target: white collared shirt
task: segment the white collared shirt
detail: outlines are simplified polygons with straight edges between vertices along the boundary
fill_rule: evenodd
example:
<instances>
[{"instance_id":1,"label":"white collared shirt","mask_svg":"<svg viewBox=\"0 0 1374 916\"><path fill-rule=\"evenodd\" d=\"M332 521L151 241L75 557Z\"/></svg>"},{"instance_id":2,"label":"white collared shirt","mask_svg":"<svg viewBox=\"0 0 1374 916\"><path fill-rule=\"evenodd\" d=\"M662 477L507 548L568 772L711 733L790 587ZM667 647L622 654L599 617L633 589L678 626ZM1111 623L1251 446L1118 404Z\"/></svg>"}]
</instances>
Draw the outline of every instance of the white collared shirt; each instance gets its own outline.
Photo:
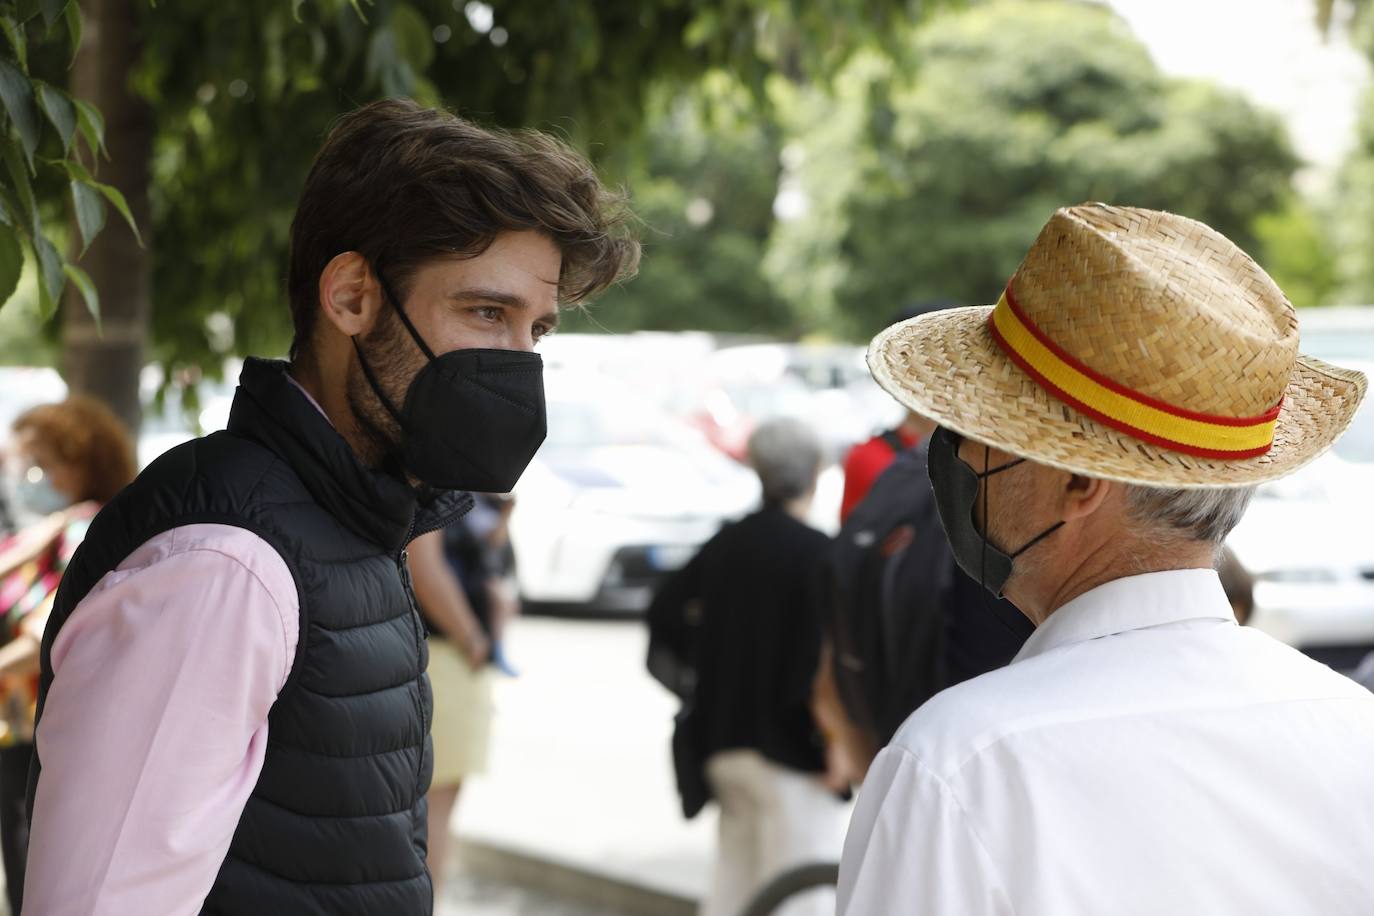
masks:
<instances>
[{"instance_id":1,"label":"white collared shirt","mask_svg":"<svg viewBox=\"0 0 1374 916\"><path fill-rule=\"evenodd\" d=\"M1237 626L1215 572L1183 570L1120 578L1065 604L1039 627L1010 665L947 690L916 711L877 759L860 794L844 849L839 892L839 916L1113 915L1374 915L1374 694L1258 631Z\"/></svg>"}]
</instances>

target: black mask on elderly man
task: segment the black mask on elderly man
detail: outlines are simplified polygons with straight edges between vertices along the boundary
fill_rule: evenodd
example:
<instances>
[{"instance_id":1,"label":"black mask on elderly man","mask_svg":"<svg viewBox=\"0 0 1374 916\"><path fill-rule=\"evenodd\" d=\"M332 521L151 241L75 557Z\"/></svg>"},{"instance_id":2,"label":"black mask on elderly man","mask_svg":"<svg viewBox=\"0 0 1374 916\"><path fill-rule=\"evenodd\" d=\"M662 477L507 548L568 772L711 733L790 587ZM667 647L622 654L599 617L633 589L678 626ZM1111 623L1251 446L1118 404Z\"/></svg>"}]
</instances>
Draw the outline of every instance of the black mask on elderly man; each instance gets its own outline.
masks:
<instances>
[{"instance_id":1,"label":"black mask on elderly man","mask_svg":"<svg viewBox=\"0 0 1374 916\"><path fill-rule=\"evenodd\" d=\"M1002 597L1004 588L1013 571L1015 559L1065 524L1062 520L1049 527L1010 555L988 541L988 501L984 499L981 528L975 524L974 513L980 482L1022 463L1025 459L1016 459L991 469L987 467L989 449L984 446L984 469L979 473L958 456L961 436L939 426L932 435L928 451L928 470L941 523L957 563L964 572L997 597Z\"/></svg>"},{"instance_id":2,"label":"black mask on elderly man","mask_svg":"<svg viewBox=\"0 0 1374 916\"><path fill-rule=\"evenodd\" d=\"M354 335L352 341L371 389L401 428L401 462L408 471L425 484L440 489L504 494L512 489L546 437L547 426L542 357L532 352L475 348L454 350L437 357L412 325L399 300L378 273L384 296L391 302L412 339L428 360L410 383L402 408L398 411L377 382Z\"/></svg>"}]
</instances>

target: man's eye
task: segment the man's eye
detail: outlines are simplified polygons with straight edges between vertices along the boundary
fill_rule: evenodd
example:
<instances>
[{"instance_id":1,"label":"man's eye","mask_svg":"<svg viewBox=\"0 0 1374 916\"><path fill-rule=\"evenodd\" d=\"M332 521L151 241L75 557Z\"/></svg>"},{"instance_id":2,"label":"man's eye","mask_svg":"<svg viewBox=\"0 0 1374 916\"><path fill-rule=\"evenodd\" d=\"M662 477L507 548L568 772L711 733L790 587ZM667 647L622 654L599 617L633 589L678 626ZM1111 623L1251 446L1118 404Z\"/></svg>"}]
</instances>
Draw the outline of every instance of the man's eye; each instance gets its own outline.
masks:
<instances>
[{"instance_id":1,"label":"man's eye","mask_svg":"<svg viewBox=\"0 0 1374 916\"><path fill-rule=\"evenodd\" d=\"M552 327L545 325L536 325L533 329L533 336L535 340L539 340L555 332Z\"/></svg>"},{"instance_id":2,"label":"man's eye","mask_svg":"<svg viewBox=\"0 0 1374 916\"><path fill-rule=\"evenodd\" d=\"M476 315L484 320L492 321L497 320L500 316L500 310L495 307L479 307L473 310Z\"/></svg>"}]
</instances>

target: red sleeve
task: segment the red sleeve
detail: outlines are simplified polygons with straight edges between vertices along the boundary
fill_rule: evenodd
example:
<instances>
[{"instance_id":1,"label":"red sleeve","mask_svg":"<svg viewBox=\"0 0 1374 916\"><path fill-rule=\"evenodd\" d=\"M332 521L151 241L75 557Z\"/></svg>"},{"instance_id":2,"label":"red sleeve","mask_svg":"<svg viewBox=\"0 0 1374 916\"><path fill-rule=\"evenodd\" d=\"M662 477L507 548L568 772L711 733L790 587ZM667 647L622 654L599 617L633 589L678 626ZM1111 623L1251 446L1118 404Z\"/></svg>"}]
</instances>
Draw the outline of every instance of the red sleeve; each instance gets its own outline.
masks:
<instances>
[{"instance_id":1,"label":"red sleeve","mask_svg":"<svg viewBox=\"0 0 1374 916\"><path fill-rule=\"evenodd\" d=\"M895 457L893 450L880 438L876 437L851 449L844 465L844 488L840 513L841 525L853 510L866 495L876 479Z\"/></svg>"}]
</instances>

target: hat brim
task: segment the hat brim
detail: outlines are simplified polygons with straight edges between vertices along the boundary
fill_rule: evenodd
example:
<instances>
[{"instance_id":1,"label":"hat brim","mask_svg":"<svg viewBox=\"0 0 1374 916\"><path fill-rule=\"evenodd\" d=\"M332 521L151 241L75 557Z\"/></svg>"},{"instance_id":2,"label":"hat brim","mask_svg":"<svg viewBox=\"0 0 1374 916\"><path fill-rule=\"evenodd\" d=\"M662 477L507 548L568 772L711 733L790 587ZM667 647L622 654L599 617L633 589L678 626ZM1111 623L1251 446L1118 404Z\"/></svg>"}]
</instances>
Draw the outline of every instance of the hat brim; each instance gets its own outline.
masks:
<instances>
[{"instance_id":1,"label":"hat brim","mask_svg":"<svg viewBox=\"0 0 1374 916\"><path fill-rule=\"evenodd\" d=\"M937 311L892 326L874 338L867 355L869 368L879 385L903 405L964 436L1009 453L1075 473L1134 484L1180 488L1242 487L1278 479L1308 464L1329 449L1350 424L1366 392L1367 380L1362 373L1337 367L1300 355L1284 397L1271 450L1257 458L1225 460L1197 457L1156 446L1099 423L1054 398L1003 353L987 328L991 305Z\"/></svg>"}]
</instances>

